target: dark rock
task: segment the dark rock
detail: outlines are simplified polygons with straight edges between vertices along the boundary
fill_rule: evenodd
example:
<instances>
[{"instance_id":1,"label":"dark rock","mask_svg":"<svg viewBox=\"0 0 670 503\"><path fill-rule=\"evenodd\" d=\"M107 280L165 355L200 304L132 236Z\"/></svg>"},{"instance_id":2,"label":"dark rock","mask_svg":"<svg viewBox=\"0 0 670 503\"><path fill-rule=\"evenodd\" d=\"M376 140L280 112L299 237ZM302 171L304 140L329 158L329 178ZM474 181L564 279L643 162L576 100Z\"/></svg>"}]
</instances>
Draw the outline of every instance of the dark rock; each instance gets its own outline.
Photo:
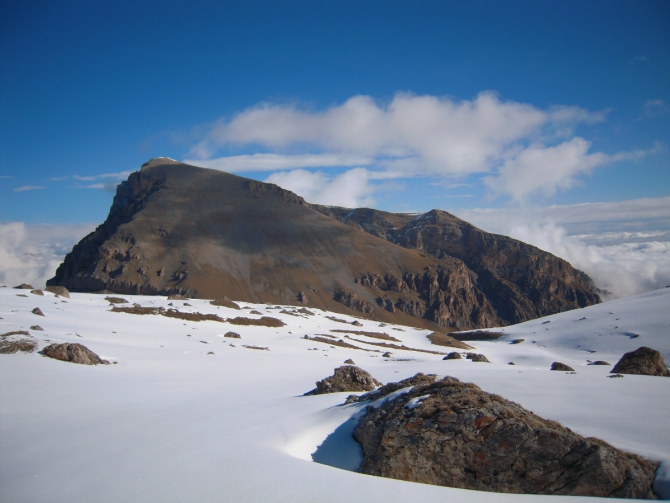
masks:
<instances>
[{"instance_id":1,"label":"dark rock","mask_svg":"<svg viewBox=\"0 0 670 503\"><path fill-rule=\"evenodd\" d=\"M363 324L357 320L355 320L350 323L354 326L358 326L359 327L363 326Z\"/></svg>"},{"instance_id":2,"label":"dark rock","mask_svg":"<svg viewBox=\"0 0 670 503\"><path fill-rule=\"evenodd\" d=\"M36 331L43 331L43 328L38 325L33 325L35 326L31 326L30 329Z\"/></svg>"},{"instance_id":3,"label":"dark rock","mask_svg":"<svg viewBox=\"0 0 670 503\"><path fill-rule=\"evenodd\" d=\"M317 388L308 393L313 395L332 393L347 391L371 391L382 384L375 379L366 371L356 366L348 365L335 368L333 376L324 379L315 383Z\"/></svg>"},{"instance_id":4,"label":"dark rock","mask_svg":"<svg viewBox=\"0 0 670 503\"><path fill-rule=\"evenodd\" d=\"M212 305L226 307L235 309L239 310L241 309L239 305L231 300L224 296L224 297L210 301L211 306Z\"/></svg>"},{"instance_id":5,"label":"dark rock","mask_svg":"<svg viewBox=\"0 0 670 503\"><path fill-rule=\"evenodd\" d=\"M391 356L391 352L386 352L381 356L385 358L390 358Z\"/></svg>"},{"instance_id":6,"label":"dark rock","mask_svg":"<svg viewBox=\"0 0 670 503\"><path fill-rule=\"evenodd\" d=\"M555 371L565 371L574 372L574 369L567 365L560 362L553 362L550 370Z\"/></svg>"},{"instance_id":7,"label":"dark rock","mask_svg":"<svg viewBox=\"0 0 670 503\"><path fill-rule=\"evenodd\" d=\"M396 382L388 383L375 390L360 396L359 399L364 400L375 401L387 396L401 389L431 384L437 379L437 375L433 374L429 374L417 373L412 377Z\"/></svg>"},{"instance_id":8,"label":"dark rock","mask_svg":"<svg viewBox=\"0 0 670 503\"><path fill-rule=\"evenodd\" d=\"M587 364L589 365L604 366L608 366L611 364L605 361L600 360L589 363Z\"/></svg>"},{"instance_id":9,"label":"dark rock","mask_svg":"<svg viewBox=\"0 0 670 503\"><path fill-rule=\"evenodd\" d=\"M670 376L670 372L668 369L660 352L647 347L641 347L636 350L624 354L611 371L612 373L645 375L656 376Z\"/></svg>"},{"instance_id":10,"label":"dark rock","mask_svg":"<svg viewBox=\"0 0 670 503\"><path fill-rule=\"evenodd\" d=\"M363 447L364 459L358 471L366 474L457 488L505 493L601 496L639 498L655 498L652 486L658 463L620 451L598 439L582 437L557 423L537 416L515 403L485 392L474 384L462 383L451 376L425 385L416 385L412 390L382 404L377 408L368 407L354 432L354 437Z\"/></svg>"},{"instance_id":11,"label":"dark rock","mask_svg":"<svg viewBox=\"0 0 670 503\"><path fill-rule=\"evenodd\" d=\"M177 294L170 294L167 298L167 300L187 300L187 297L183 296L185 295Z\"/></svg>"},{"instance_id":12,"label":"dark rock","mask_svg":"<svg viewBox=\"0 0 670 503\"><path fill-rule=\"evenodd\" d=\"M34 289L31 285L27 284L21 284L12 288L17 289L25 289L32 290Z\"/></svg>"},{"instance_id":13,"label":"dark rock","mask_svg":"<svg viewBox=\"0 0 670 503\"><path fill-rule=\"evenodd\" d=\"M240 334L230 331L224 335L224 337L231 338L237 338L237 339L241 338Z\"/></svg>"},{"instance_id":14,"label":"dark rock","mask_svg":"<svg viewBox=\"0 0 670 503\"><path fill-rule=\"evenodd\" d=\"M66 287L62 286L47 286L44 290L54 294L61 297L70 298L70 293L68 289Z\"/></svg>"},{"instance_id":15,"label":"dark rock","mask_svg":"<svg viewBox=\"0 0 670 503\"><path fill-rule=\"evenodd\" d=\"M251 309L250 314L261 315L262 315L262 313L256 310L252 310Z\"/></svg>"},{"instance_id":16,"label":"dark rock","mask_svg":"<svg viewBox=\"0 0 670 503\"><path fill-rule=\"evenodd\" d=\"M302 291L300 291L297 296L297 300L302 303L306 303L308 302L308 298L306 294Z\"/></svg>"},{"instance_id":17,"label":"dark rock","mask_svg":"<svg viewBox=\"0 0 670 503\"><path fill-rule=\"evenodd\" d=\"M462 359L462 357L460 353L456 352L450 352L450 353L446 355L443 359L444 360L451 360Z\"/></svg>"},{"instance_id":18,"label":"dark rock","mask_svg":"<svg viewBox=\"0 0 670 503\"><path fill-rule=\"evenodd\" d=\"M31 312L36 315L43 316L45 316L41 310L39 309L41 308L35 307Z\"/></svg>"},{"instance_id":19,"label":"dark rock","mask_svg":"<svg viewBox=\"0 0 670 503\"><path fill-rule=\"evenodd\" d=\"M31 290L31 292L29 293L40 296L44 296L44 292L42 290L36 289L35 290Z\"/></svg>"},{"instance_id":20,"label":"dark rock","mask_svg":"<svg viewBox=\"0 0 670 503\"><path fill-rule=\"evenodd\" d=\"M315 314L307 309L305 308L301 308L297 310L300 313L305 314L309 316L314 316Z\"/></svg>"},{"instance_id":21,"label":"dark rock","mask_svg":"<svg viewBox=\"0 0 670 503\"><path fill-rule=\"evenodd\" d=\"M117 304L128 303L128 301L126 299L118 297L109 296L104 298L111 304Z\"/></svg>"},{"instance_id":22,"label":"dark rock","mask_svg":"<svg viewBox=\"0 0 670 503\"><path fill-rule=\"evenodd\" d=\"M621 374L613 374L606 377L610 378L621 378L625 377Z\"/></svg>"},{"instance_id":23,"label":"dark rock","mask_svg":"<svg viewBox=\"0 0 670 503\"><path fill-rule=\"evenodd\" d=\"M207 353L207 355L214 355L215 353L210 351L210 352Z\"/></svg>"},{"instance_id":24,"label":"dark rock","mask_svg":"<svg viewBox=\"0 0 670 503\"><path fill-rule=\"evenodd\" d=\"M348 364L355 365L354 361L352 359L348 359L343 362L346 364Z\"/></svg>"},{"instance_id":25,"label":"dark rock","mask_svg":"<svg viewBox=\"0 0 670 503\"><path fill-rule=\"evenodd\" d=\"M88 365L107 364L110 362L100 359L99 356L81 344L75 343L68 343L58 344L54 343L46 347L40 352L42 355L62 361Z\"/></svg>"},{"instance_id":26,"label":"dark rock","mask_svg":"<svg viewBox=\"0 0 670 503\"><path fill-rule=\"evenodd\" d=\"M471 353L467 353L466 355L466 359L468 359L474 362L483 362L490 363L490 361L482 354Z\"/></svg>"},{"instance_id":27,"label":"dark rock","mask_svg":"<svg viewBox=\"0 0 670 503\"><path fill-rule=\"evenodd\" d=\"M515 339L510 342L510 344L518 344L525 341L525 339Z\"/></svg>"},{"instance_id":28,"label":"dark rock","mask_svg":"<svg viewBox=\"0 0 670 503\"><path fill-rule=\"evenodd\" d=\"M515 365L515 363L513 362L508 362L508 365Z\"/></svg>"},{"instance_id":29,"label":"dark rock","mask_svg":"<svg viewBox=\"0 0 670 503\"><path fill-rule=\"evenodd\" d=\"M0 340L0 354L14 354L18 352L32 352L36 347L36 343L34 340L25 338L12 338L10 339L4 339Z\"/></svg>"}]
</instances>

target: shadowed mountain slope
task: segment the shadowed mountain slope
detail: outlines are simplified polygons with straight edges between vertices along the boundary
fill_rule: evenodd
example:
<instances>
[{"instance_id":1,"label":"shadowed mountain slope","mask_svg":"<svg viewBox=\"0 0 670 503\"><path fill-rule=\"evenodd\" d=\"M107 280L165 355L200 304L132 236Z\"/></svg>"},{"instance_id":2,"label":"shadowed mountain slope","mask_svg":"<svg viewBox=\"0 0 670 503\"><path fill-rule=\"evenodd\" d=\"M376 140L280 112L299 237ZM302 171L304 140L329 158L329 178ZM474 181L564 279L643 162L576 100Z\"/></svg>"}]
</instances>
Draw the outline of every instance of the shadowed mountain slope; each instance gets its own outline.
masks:
<instances>
[{"instance_id":1,"label":"shadowed mountain slope","mask_svg":"<svg viewBox=\"0 0 670 503\"><path fill-rule=\"evenodd\" d=\"M391 322L456 329L503 325L516 320L503 302L493 303L488 298L505 298L503 286L472 271L462 257L411 246L379 236L353 221L338 215L337 210L310 205L300 197L280 187L213 170L194 167L161 157L150 161L119 185L107 220L75 246L48 284L65 286L72 291L107 291L131 294L161 294L180 293L190 297L213 298L224 296L241 301L304 305ZM496 239L514 242L522 255L526 247L535 250L546 263L555 263L575 273L561 277L560 286L542 309L557 312L597 302L597 296L589 289L587 277L556 257L500 235ZM540 315L532 307L535 300L525 290L524 262L516 265L518 281L505 277L503 285L516 292L527 319ZM553 267L529 269L529 275L552 274ZM482 256L495 257L497 250L486 251L487 241L478 244ZM412 217L387 215L391 221ZM486 285L492 293L485 291L478 283ZM425 215L447 214L435 211Z\"/></svg>"}]
</instances>

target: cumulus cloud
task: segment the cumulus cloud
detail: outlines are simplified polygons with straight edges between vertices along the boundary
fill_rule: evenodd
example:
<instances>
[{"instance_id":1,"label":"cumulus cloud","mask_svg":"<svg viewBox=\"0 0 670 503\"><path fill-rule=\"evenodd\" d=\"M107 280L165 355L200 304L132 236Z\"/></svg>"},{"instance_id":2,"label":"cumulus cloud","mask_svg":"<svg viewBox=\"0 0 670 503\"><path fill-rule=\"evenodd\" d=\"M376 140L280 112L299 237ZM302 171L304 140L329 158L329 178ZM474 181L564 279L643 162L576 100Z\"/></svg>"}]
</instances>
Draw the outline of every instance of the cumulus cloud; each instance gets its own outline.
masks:
<instances>
[{"instance_id":1,"label":"cumulus cloud","mask_svg":"<svg viewBox=\"0 0 670 503\"><path fill-rule=\"evenodd\" d=\"M666 114L670 112L670 107L664 100L658 99L653 100L647 100L644 104L645 113L650 117L654 117Z\"/></svg>"},{"instance_id":2,"label":"cumulus cloud","mask_svg":"<svg viewBox=\"0 0 670 503\"><path fill-rule=\"evenodd\" d=\"M14 192L20 192L36 190L41 190L46 188L43 186L35 186L27 185L25 186L21 186L13 189Z\"/></svg>"},{"instance_id":3,"label":"cumulus cloud","mask_svg":"<svg viewBox=\"0 0 670 503\"><path fill-rule=\"evenodd\" d=\"M305 198L308 202L320 204L355 208L356 207L373 205L376 201L371 197L376 188L370 184L370 180L374 179L375 175L364 168L357 168L347 171L337 176L330 176L320 172L312 172L305 170L296 170L274 173L266 178L265 182L274 183L295 193Z\"/></svg>"},{"instance_id":4,"label":"cumulus cloud","mask_svg":"<svg viewBox=\"0 0 670 503\"><path fill-rule=\"evenodd\" d=\"M77 175L73 175L72 178L79 181L95 182L97 183L81 184L74 185L73 188L88 189L98 189L114 192L119 182L126 179L133 171L122 171L124 172L109 173L105 173L97 175L89 175L83 176ZM61 178L66 179L67 177Z\"/></svg>"},{"instance_id":5,"label":"cumulus cloud","mask_svg":"<svg viewBox=\"0 0 670 503\"><path fill-rule=\"evenodd\" d=\"M450 179L481 173L487 175L486 184L495 196L505 195L518 199L531 195L545 195L569 188L596 167L632 157L629 153L610 154L590 151L590 142L573 134L577 126L605 121L608 111L591 112L576 106L553 106L543 110L528 104L503 100L493 92L483 92L471 100L457 100L447 97L399 93L387 104L382 105L369 96L354 96L343 103L324 110L305 110L294 104L262 103L214 124L201 141L192 147L187 163L229 171L262 171L353 166L385 171L397 177L429 176ZM263 153L216 157L219 149L259 149Z\"/></svg>"},{"instance_id":6,"label":"cumulus cloud","mask_svg":"<svg viewBox=\"0 0 670 503\"><path fill-rule=\"evenodd\" d=\"M37 288L44 288L46 280L52 277L65 256L79 240L94 229L94 225L43 225L29 226L22 222L0 223L0 285L15 286L22 283L27 283Z\"/></svg>"}]
</instances>

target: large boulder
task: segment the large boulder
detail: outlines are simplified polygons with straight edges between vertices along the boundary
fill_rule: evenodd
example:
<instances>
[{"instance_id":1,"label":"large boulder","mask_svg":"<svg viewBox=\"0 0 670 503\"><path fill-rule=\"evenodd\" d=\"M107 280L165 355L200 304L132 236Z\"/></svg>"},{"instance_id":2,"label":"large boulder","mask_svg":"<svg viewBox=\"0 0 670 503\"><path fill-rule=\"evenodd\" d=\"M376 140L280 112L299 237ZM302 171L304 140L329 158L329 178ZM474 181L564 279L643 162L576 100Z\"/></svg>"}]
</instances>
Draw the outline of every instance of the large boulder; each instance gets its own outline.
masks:
<instances>
[{"instance_id":1,"label":"large boulder","mask_svg":"<svg viewBox=\"0 0 670 503\"><path fill-rule=\"evenodd\" d=\"M332 393L347 391L372 391L382 384L371 376L368 372L354 365L346 365L335 369L333 376L328 377L320 381L316 382L316 388L308 393L314 395Z\"/></svg>"},{"instance_id":2,"label":"large boulder","mask_svg":"<svg viewBox=\"0 0 670 503\"><path fill-rule=\"evenodd\" d=\"M670 376L670 373L660 352L647 347L641 347L636 350L624 354L611 371L612 373L645 375L656 376Z\"/></svg>"},{"instance_id":3,"label":"large boulder","mask_svg":"<svg viewBox=\"0 0 670 503\"><path fill-rule=\"evenodd\" d=\"M474 384L463 383L451 376L433 383L418 385L409 391L383 403L377 408L369 407L354 431L354 436L363 447L364 459L358 471L366 474L437 485L476 490L512 493L654 498L652 484L658 464L619 450L596 438L585 438L553 421L545 420L520 406L497 395L486 393Z\"/></svg>"},{"instance_id":4,"label":"large boulder","mask_svg":"<svg viewBox=\"0 0 670 503\"><path fill-rule=\"evenodd\" d=\"M100 358L99 356L81 344L75 343L68 343L58 344L54 343L44 348L41 352L42 355L59 360L69 362L88 365L108 364L109 362Z\"/></svg>"},{"instance_id":5,"label":"large boulder","mask_svg":"<svg viewBox=\"0 0 670 503\"><path fill-rule=\"evenodd\" d=\"M211 305L224 307L231 308L239 310L241 309L239 305L236 303L227 298L228 297L223 296L223 297L210 301Z\"/></svg>"}]
</instances>

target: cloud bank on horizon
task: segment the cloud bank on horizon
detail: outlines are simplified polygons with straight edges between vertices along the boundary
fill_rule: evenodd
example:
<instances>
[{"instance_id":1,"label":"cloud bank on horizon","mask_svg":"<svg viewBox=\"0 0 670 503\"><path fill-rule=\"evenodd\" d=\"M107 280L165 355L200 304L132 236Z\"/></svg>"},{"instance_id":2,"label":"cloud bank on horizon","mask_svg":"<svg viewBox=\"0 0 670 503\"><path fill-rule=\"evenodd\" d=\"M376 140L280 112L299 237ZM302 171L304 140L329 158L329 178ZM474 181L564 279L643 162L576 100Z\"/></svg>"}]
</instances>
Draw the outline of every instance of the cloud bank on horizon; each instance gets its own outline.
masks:
<instances>
[{"instance_id":1,"label":"cloud bank on horizon","mask_svg":"<svg viewBox=\"0 0 670 503\"><path fill-rule=\"evenodd\" d=\"M620 161L637 159L665 149L659 142L647 149L610 154L591 151L591 141L575 134L576 127L605 122L608 110L592 112L576 106L553 106L545 110L527 104L503 100L494 92L482 92L472 100L458 101L448 97L399 93L386 105L380 105L372 97L359 95L325 110L305 110L294 104L261 103L243 111L229 119L221 119L211 126L202 140L192 147L186 163L232 172L276 171L266 180L283 185L318 203L359 206L370 200L377 187L370 180L430 177L457 179L479 173L491 197L503 196L522 203L533 198L550 196L572 187L596 168ZM331 195L346 180L357 180L356 194L346 195L346 202L334 203ZM257 149L261 152L216 157L217 151L233 148ZM309 172L308 168L329 169L335 167L352 169L336 176Z\"/></svg>"}]
</instances>

